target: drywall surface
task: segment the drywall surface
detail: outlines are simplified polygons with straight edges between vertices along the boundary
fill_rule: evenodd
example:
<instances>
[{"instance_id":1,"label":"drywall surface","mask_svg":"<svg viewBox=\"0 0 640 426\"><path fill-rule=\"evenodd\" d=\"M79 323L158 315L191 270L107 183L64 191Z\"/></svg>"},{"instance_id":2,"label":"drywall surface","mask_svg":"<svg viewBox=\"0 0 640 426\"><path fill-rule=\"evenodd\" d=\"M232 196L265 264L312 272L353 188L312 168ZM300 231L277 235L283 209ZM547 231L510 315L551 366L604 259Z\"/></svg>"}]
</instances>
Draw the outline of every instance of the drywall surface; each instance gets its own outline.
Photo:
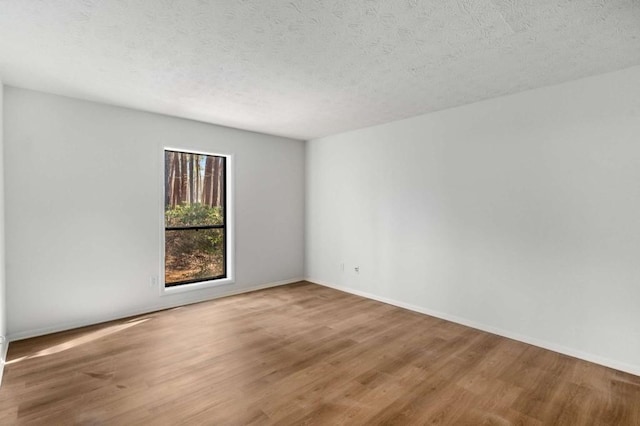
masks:
<instances>
[{"instance_id":1,"label":"drywall surface","mask_svg":"<svg viewBox=\"0 0 640 426\"><path fill-rule=\"evenodd\" d=\"M4 87L1 79L0 81L0 381L2 376L2 365L5 361L4 357L6 352L6 313L5 268L5 218L4 211L5 207L4 196L4 160L3 155L4 151L3 126L3 109L4 101L3 99Z\"/></svg>"},{"instance_id":2,"label":"drywall surface","mask_svg":"<svg viewBox=\"0 0 640 426\"><path fill-rule=\"evenodd\" d=\"M268 284L299 279L303 274L304 142L270 136L19 89L6 86L5 109L7 291L8 332L11 339L34 335L140 312L206 299ZM163 198L161 185L163 169L162 150L165 146L234 155L235 215L235 284L185 293L160 296L158 287L151 287L151 278L160 274L161 217Z\"/></svg>"},{"instance_id":3,"label":"drywall surface","mask_svg":"<svg viewBox=\"0 0 640 426\"><path fill-rule=\"evenodd\" d=\"M448 317L640 374L640 178L640 66L625 70L315 140L307 142L306 273L308 279Z\"/></svg>"}]
</instances>

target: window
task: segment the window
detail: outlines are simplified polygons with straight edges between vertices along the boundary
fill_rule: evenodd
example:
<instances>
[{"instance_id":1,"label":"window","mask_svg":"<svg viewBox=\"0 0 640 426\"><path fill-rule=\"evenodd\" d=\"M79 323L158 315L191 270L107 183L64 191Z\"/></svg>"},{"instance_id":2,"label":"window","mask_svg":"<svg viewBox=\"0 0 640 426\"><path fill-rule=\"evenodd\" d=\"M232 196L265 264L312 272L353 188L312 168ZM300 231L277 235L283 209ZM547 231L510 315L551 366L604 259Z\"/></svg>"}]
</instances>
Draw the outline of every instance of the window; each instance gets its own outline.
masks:
<instances>
[{"instance_id":1,"label":"window","mask_svg":"<svg viewBox=\"0 0 640 426\"><path fill-rule=\"evenodd\" d=\"M165 148L164 154L164 285L166 289L185 285L215 281L229 282L229 262L228 201L228 156L179 151Z\"/></svg>"}]
</instances>

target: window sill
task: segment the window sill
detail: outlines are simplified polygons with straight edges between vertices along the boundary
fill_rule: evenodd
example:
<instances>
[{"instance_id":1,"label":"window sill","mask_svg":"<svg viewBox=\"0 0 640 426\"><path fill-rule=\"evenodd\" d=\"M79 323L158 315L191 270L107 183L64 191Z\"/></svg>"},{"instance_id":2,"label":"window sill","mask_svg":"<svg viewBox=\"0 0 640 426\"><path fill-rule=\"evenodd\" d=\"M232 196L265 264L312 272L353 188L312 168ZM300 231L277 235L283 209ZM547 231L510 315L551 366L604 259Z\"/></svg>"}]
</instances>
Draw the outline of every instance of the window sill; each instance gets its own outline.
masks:
<instances>
[{"instance_id":1,"label":"window sill","mask_svg":"<svg viewBox=\"0 0 640 426\"><path fill-rule=\"evenodd\" d=\"M170 287L166 287L162 286L161 291L161 295L168 295L198 290L232 284L235 282L232 278L223 278L219 279L194 283L175 286Z\"/></svg>"}]
</instances>

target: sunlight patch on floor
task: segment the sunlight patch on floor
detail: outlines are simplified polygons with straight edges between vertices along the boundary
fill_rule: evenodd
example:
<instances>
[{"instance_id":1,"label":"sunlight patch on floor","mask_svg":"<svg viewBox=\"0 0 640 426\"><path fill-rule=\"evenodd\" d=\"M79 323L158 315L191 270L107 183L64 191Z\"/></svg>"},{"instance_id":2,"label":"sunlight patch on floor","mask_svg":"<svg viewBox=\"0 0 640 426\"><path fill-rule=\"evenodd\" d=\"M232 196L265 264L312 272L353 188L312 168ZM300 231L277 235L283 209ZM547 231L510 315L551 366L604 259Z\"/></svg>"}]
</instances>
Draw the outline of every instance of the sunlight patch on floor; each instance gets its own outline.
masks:
<instances>
[{"instance_id":1,"label":"sunlight patch on floor","mask_svg":"<svg viewBox=\"0 0 640 426\"><path fill-rule=\"evenodd\" d=\"M5 365L11 365L26 360L59 353L73 348L83 344L88 343L143 323L152 318L143 318L141 319L135 319L126 323L115 325L98 330L60 344L52 346L37 352L34 354L25 356L6 362Z\"/></svg>"}]
</instances>

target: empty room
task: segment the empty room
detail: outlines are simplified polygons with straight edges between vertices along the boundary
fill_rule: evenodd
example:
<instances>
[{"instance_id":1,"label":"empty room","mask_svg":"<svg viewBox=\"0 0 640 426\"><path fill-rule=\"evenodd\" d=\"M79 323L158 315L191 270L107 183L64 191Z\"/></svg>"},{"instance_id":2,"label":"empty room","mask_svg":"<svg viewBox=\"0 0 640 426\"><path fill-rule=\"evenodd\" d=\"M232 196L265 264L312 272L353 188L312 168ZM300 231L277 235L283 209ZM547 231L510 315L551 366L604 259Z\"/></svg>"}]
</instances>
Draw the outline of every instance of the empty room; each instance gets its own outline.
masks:
<instances>
[{"instance_id":1,"label":"empty room","mask_svg":"<svg viewBox=\"0 0 640 426\"><path fill-rule=\"evenodd\" d=\"M640 1L629 0L0 0L0 425L635 425L640 425Z\"/></svg>"}]
</instances>

